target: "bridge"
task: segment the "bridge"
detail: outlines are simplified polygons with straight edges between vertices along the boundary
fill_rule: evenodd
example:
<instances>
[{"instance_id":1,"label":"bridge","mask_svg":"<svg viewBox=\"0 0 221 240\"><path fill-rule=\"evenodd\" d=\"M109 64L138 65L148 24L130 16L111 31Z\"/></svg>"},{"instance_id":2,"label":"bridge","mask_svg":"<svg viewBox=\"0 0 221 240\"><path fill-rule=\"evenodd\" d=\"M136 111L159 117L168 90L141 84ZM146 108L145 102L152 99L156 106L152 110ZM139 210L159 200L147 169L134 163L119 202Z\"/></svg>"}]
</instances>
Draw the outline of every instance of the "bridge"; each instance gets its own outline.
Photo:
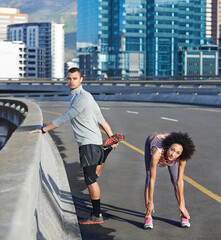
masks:
<instances>
[{"instance_id":1,"label":"bridge","mask_svg":"<svg viewBox=\"0 0 221 240\"><path fill-rule=\"evenodd\" d=\"M92 94L96 100L113 101L121 101L166 102L174 103L195 104L200 104L217 106L221 105L221 79L206 79L181 79L177 80L173 79L153 80L144 81L138 80L132 80L128 81L126 80L92 81L84 80L83 82L84 88ZM10 81L0 80L0 93L2 97L13 97L30 99L41 100L54 100L59 101L68 100L70 96L69 93L66 81L58 79L53 81L43 80L12 80Z\"/></svg>"},{"instance_id":2,"label":"bridge","mask_svg":"<svg viewBox=\"0 0 221 240\"><path fill-rule=\"evenodd\" d=\"M90 89L98 101L104 115L114 130L125 133L126 139L110 157L99 181L102 188L102 208L106 222L102 226L84 227L78 227L77 218L87 216L91 207L79 165L77 145L73 141L71 130L69 125L57 129L49 135L28 135L27 132L35 127L49 122L64 112L68 105L66 101L58 101L62 99L62 95L52 96L47 96L48 92L42 92L46 83L35 83L33 90L26 95L25 91L15 94L25 94L18 99L1 98L1 110L7 108L2 115L7 119L5 112L18 111L16 120L20 114L25 118L20 122L16 121L19 126L0 153L1 164L0 173L1 179L6 180L1 182L1 206L6 206L1 211L1 224L0 239L53 239L49 236L57 236L57 239L143 239L149 237L153 239L169 239L173 238L186 239L202 239L206 238L219 239L221 231L217 224L221 220L220 215L221 192L219 171L220 167L219 154L217 150L217 144L210 144L214 142L220 143L220 109L215 107L220 106L220 81L203 82L197 79L195 83L172 82L168 83L160 81L148 83L140 82L98 82L85 81L84 88ZM156 202L154 220L154 230L150 232L144 231L142 227L144 214L143 189L145 176L143 158L143 146L145 139L150 132L159 130L168 131L187 131L192 136L197 147L197 151L187 168L185 174L185 193L186 203L191 215L192 228L185 231L179 228L179 220L176 204L168 178L167 171L160 169L158 175ZM62 94L67 101L69 96L65 82L61 82L54 94ZM8 90L0 95L6 97L12 97L11 84ZM32 103L24 98L31 98ZM118 102L112 101L117 98ZM14 179L16 175L16 186ZM188 103L192 105L182 105ZM73 205L72 196L75 204Z\"/></svg>"}]
</instances>

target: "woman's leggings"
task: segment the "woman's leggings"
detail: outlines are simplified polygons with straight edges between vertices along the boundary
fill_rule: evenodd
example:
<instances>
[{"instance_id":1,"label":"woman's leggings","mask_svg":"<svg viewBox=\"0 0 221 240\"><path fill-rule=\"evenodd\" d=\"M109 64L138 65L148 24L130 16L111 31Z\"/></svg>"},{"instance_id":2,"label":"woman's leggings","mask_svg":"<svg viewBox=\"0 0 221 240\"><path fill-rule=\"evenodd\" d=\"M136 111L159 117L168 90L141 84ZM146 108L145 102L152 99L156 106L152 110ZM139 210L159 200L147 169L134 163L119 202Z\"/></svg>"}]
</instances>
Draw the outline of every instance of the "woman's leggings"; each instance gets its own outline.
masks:
<instances>
[{"instance_id":1,"label":"woman's leggings","mask_svg":"<svg viewBox=\"0 0 221 240\"><path fill-rule=\"evenodd\" d=\"M151 161L150 144L150 140L149 140L151 135L146 139L145 146L145 158L144 156L146 171L146 179L145 188L149 188L150 176L150 167ZM170 175L171 181L174 187L177 185L178 171L178 163L177 163L173 166L168 166L168 168Z\"/></svg>"}]
</instances>

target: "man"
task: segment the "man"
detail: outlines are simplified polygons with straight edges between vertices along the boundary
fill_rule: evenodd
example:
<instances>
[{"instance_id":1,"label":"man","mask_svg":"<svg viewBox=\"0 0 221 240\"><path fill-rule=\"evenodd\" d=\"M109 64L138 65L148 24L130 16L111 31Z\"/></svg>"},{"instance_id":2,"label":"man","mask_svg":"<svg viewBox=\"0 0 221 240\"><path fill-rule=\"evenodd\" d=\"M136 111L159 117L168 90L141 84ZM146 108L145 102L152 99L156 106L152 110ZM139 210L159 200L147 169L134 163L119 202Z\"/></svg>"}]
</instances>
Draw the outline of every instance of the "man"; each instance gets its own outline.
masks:
<instances>
[{"instance_id":1,"label":"man","mask_svg":"<svg viewBox=\"0 0 221 240\"><path fill-rule=\"evenodd\" d=\"M105 120L97 104L91 94L83 89L81 84L83 79L80 70L77 68L72 68L68 70L67 80L69 88L70 88L72 97L69 106L69 110L46 126L30 132L31 133L45 133L58 127L70 120L73 128L74 136L79 146L80 163L84 173L84 178L88 188L93 208L93 212L90 217L79 222L79 224L99 224L104 222L100 208L100 188L96 180L100 174L107 156L112 148L116 148L118 144L113 144L111 149L104 150L102 144L102 136L100 130L100 125L110 138L113 134L113 133L109 125Z\"/></svg>"}]
</instances>

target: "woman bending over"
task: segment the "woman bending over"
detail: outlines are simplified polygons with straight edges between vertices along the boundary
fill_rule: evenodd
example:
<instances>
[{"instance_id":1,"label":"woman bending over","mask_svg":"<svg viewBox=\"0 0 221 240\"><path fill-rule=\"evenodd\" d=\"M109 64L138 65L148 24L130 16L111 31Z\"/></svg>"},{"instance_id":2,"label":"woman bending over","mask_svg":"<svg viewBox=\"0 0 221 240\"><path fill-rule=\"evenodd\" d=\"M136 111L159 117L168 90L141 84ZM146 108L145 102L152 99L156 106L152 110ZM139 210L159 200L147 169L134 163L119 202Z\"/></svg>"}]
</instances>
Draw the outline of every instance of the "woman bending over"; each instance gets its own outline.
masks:
<instances>
[{"instance_id":1,"label":"woman bending over","mask_svg":"<svg viewBox=\"0 0 221 240\"><path fill-rule=\"evenodd\" d=\"M175 194L179 207L180 214L181 218L181 227L190 227L190 221L189 223L190 216L185 206L184 193L184 180L183 182L184 171L187 161L193 154L195 150L194 144L192 140L187 133L176 132L172 132L171 134L162 132L158 133L153 133L146 139L145 146L145 155L146 177L145 193L146 213L144 225L144 229L153 229L152 213L154 213L154 202L153 202L155 182L156 178L156 171L157 165L161 167L168 167L169 172L174 189Z\"/></svg>"}]
</instances>

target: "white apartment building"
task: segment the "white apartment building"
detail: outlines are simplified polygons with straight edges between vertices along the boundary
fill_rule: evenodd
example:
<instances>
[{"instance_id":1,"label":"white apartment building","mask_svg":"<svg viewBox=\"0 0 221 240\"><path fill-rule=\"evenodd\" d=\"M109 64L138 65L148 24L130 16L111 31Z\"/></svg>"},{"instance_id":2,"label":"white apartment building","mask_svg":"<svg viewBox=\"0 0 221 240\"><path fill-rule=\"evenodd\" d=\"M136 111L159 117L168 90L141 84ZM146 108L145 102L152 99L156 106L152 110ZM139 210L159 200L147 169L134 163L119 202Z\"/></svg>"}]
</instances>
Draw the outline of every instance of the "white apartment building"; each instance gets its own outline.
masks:
<instances>
[{"instance_id":1,"label":"white apartment building","mask_svg":"<svg viewBox=\"0 0 221 240\"><path fill-rule=\"evenodd\" d=\"M34 78L51 78L49 79L58 78L64 78L64 24L58 24L46 22L40 23L35 23L13 24L8 26L8 32L7 41L22 41L26 46L26 51L25 72L23 77Z\"/></svg>"},{"instance_id":2,"label":"white apartment building","mask_svg":"<svg viewBox=\"0 0 221 240\"><path fill-rule=\"evenodd\" d=\"M26 52L25 44L21 42L6 42L0 41L0 79L3 80L7 80L8 78L12 78L16 79L20 78L24 75L25 61L25 50Z\"/></svg>"},{"instance_id":3,"label":"white apartment building","mask_svg":"<svg viewBox=\"0 0 221 240\"><path fill-rule=\"evenodd\" d=\"M64 26L63 24L52 24L51 33L52 39L51 43L52 61L52 77L59 78L64 78ZM61 67L62 65L63 67Z\"/></svg>"},{"instance_id":4,"label":"white apartment building","mask_svg":"<svg viewBox=\"0 0 221 240\"><path fill-rule=\"evenodd\" d=\"M7 26L11 24L21 23L25 23L28 22L28 15L26 14L21 14L19 9L13 8L0 8L0 41L5 41L7 38Z\"/></svg>"}]
</instances>

